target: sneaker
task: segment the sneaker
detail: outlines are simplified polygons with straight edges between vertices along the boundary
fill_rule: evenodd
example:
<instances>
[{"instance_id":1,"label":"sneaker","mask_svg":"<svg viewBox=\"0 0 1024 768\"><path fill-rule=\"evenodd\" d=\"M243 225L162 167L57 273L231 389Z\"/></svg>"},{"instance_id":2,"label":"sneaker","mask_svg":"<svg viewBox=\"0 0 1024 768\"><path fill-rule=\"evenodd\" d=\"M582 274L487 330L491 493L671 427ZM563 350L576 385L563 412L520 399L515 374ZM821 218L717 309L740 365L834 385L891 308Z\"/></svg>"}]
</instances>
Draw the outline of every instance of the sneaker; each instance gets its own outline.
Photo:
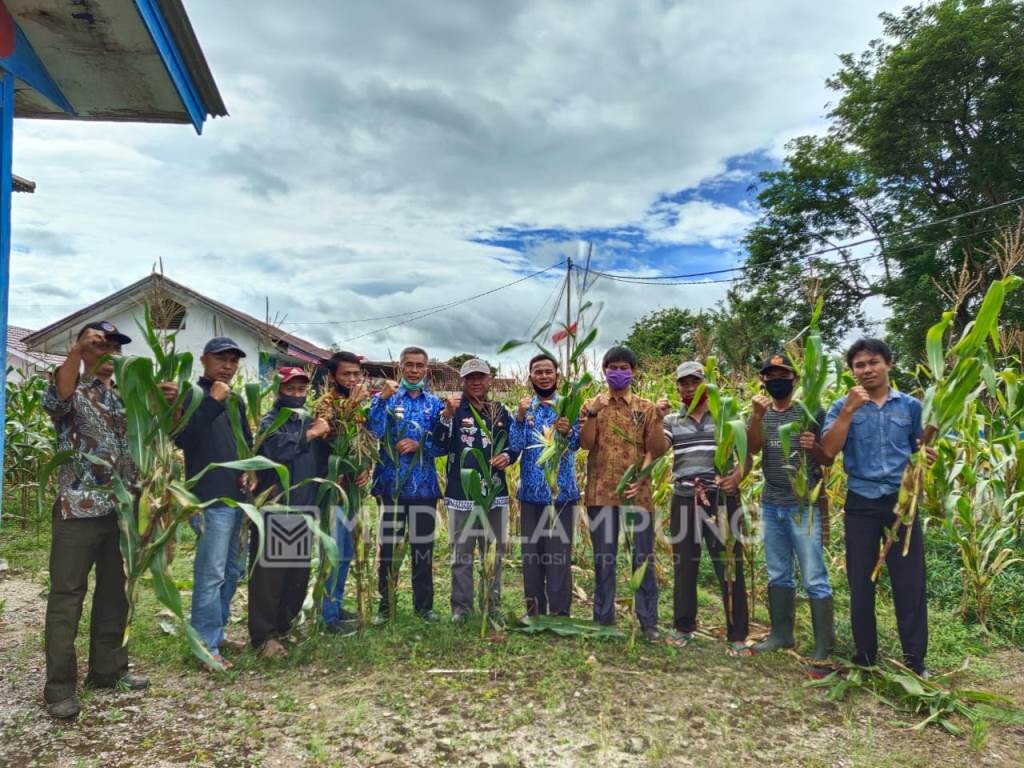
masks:
<instances>
[{"instance_id":1,"label":"sneaker","mask_svg":"<svg viewBox=\"0 0 1024 768\"><path fill-rule=\"evenodd\" d=\"M427 622L438 622L440 618L438 614L434 610L430 609L419 613L420 618Z\"/></svg>"},{"instance_id":2,"label":"sneaker","mask_svg":"<svg viewBox=\"0 0 1024 768\"><path fill-rule=\"evenodd\" d=\"M451 617L451 623L455 625L462 625L466 623L468 619L467 614L462 612L454 612Z\"/></svg>"},{"instance_id":3,"label":"sneaker","mask_svg":"<svg viewBox=\"0 0 1024 768\"><path fill-rule=\"evenodd\" d=\"M150 682L148 678L142 675L132 673L128 673L119 679L114 687L121 690L134 691L147 690L150 686Z\"/></svg>"},{"instance_id":4,"label":"sneaker","mask_svg":"<svg viewBox=\"0 0 1024 768\"><path fill-rule=\"evenodd\" d=\"M70 698L57 702L47 704L47 711L50 716L55 718L68 720L76 718L80 711L80 705L77 696L72 696Z\"/></svg>"}]
</instances>

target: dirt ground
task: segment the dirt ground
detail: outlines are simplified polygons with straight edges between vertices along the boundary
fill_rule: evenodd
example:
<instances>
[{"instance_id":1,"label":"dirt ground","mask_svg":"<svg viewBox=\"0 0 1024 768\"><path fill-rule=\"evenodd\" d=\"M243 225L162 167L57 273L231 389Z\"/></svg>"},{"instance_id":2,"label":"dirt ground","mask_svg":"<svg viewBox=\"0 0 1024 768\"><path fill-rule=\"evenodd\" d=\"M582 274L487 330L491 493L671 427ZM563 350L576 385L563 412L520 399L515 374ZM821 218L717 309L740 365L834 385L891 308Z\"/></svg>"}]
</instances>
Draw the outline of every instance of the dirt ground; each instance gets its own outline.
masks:
<instances>
[{"instance_id":1,"label":"dirt ground","mask_svg":"<svg viewBox=\"0 0 1024 768\"><path fill-rule=\"evenodd\" d=\"M154 683L145 693L85 692L82 715L72 724L49 720L42 703L45 588L37 574L0 572L0 766L293 766L297 765L634 766L650 765L895 766L1024 766L1024 727L992 725L982 746L973 752L966 741L931 727L922 732L907 730L893 711L860 694L841 704L827 701L822 690L806 689L798 661L788 656L734 660L710 639L682 651L642 646L631 654L621 645L571 640L505 638L489 645L476 640L474 654L423 641L423 624L385 629L389 651L368 664L361 637L331 638L292 651L302 661L241 663L230 679L209 677L186 660L177 638L151 639L156 658L136 659ZM1001 650L988 659L1000 671L984 685L1024 703L1024 653ZM241 640L243 627L231 629Z\"/></svg>"}]
</instances>

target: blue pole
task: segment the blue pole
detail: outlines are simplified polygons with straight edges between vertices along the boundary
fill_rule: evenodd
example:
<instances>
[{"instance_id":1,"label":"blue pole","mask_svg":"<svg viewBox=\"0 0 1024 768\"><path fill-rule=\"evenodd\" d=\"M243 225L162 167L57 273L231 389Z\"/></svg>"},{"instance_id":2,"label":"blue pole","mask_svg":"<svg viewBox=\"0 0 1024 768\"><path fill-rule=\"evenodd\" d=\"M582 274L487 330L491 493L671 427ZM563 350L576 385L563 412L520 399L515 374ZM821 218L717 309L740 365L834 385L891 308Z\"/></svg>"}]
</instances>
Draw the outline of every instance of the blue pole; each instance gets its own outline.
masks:
<instances>
[{"instance_id":1,"label":"blue pole","mask_svg":"<svg viewBox=\"0 0 1024 768\"><path fill-rule=\"evenodd\" d=\"M0 525L2 521L4 447L6 412L7 350L8 304L10 277L12 169L12 147L14 104L14 75L0 68L0 333L0 371L3 377L3 385L0 389Z\"/></svg>"}]
</instances>

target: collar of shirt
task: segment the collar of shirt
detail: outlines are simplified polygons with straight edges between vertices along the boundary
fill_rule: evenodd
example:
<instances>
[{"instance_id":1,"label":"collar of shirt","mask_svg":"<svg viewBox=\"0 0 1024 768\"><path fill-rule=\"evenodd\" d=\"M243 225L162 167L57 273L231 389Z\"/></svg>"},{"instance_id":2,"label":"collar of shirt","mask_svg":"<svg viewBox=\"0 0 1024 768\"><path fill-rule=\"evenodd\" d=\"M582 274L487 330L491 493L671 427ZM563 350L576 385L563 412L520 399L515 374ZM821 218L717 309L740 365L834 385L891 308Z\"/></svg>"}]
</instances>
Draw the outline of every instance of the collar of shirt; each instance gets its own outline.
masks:
<instances>
[{"instance_id":1,"label":"collar of shirt","mask_svg":"<svg viewBox=\"0 0 1024 768\"><path fill-rule=\"evenodd\" d=\"M539 395L534 395L531 404L531 409L536 409L543 406L553 409L560 397L557 393L551 398L542 400Z\"/></svg>"},{"instance_id":2,"label":"collar of shirt","mask_svg":"<svg viewBox=\"0 0 1024 768\"><path fill-rule=\"evenodd\" d=\"M633 396L630 390L626 390L623 394L612 394L609 390L609 403L613 402L617 400L623 402L627 405L631 404Z\"/></svg>"}]
</instances>

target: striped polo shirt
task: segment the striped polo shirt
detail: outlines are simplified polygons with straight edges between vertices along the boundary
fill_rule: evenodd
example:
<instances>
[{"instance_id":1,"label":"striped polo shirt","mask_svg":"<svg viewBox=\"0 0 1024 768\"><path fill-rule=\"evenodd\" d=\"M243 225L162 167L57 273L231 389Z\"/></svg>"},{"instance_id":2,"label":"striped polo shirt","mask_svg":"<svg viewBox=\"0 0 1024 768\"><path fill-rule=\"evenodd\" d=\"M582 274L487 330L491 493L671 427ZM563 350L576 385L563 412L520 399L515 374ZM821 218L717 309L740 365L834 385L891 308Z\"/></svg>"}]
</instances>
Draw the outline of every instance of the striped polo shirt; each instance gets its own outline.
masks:
<instances>
[{"instance_id":1,"label":"striped polo shirt","mask_svg":"<svg viewBox=\"0 0 1024 768\"><path fill-rule=\"evenodd\" d=\"M707 486L713 486L717 472L714 463L715 449L715 427L713 419L709 412L705 412L699 421L686 414L685 410L670 414L664 420L665 435L671 442L673 454L674 495L689 497L693 495L694 482L698 477Z\"/></svg>"}]
</instances>

